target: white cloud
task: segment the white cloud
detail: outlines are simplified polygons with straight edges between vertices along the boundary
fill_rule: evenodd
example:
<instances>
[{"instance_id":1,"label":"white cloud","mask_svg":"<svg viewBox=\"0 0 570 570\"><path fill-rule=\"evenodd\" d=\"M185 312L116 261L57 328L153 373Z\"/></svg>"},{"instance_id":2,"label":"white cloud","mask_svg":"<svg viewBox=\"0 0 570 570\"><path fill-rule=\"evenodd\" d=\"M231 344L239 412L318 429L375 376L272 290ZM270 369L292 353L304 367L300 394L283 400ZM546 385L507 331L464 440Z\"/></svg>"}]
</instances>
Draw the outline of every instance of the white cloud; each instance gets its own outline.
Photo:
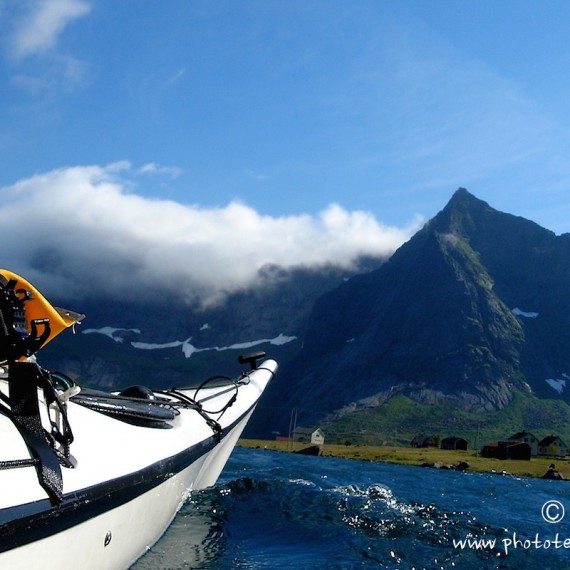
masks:
<instances>
[{"instance_id":1,"label":"white cloud","mask_svg":"<svg viewBox=\"0 0 570 570\"><path fill-rule=\"evenodd\" d=\"M141 174L156 174L167 175L173 178L180 176L183 172L182 168L176 167L171 167L158 165L155 163L147 163L137 170Z\"/></svg>"},{"instance_id":2,"label":"white cloud","mask_svg":"<svg viewBox=\"0 0 570 570\"><path fill-rule=\"evenodd\" d=\"M90 5L82 0L29 0L24 4L25 11L15 27L11 40L11 51L18 60L33 55L42 54L51 50L57 42L59 36L68 24L76 19L85 15L90 12Z\"/></svg>"},{"instance_id":3,"label":"white cloud","mask_svg":"<svg viewBox=\"0 0 570 570\"><path fill-rule=\"evenodd\" d=\"M13 2L4 12L0 21L0 28L6 53L18 67L10 78L10 84L35 96L42 94L51 95L58 93L69 93L88 84L89 74L89 64L69 54L58 46L62 33L74 21L90 12L91 6L84 0L22 0L17 3Z\"/></svg>"},{"instance_id":4,"label":"white cloud","mask_svg":"<svg viewBox=\"0 0 570 570\"><path fill-rule=\"evenodd\" d=\"M361 255L389 255L418 228L419 220L407 228L388 227L378 222L371 213L360 211L350 212L335 203L315 216L306 214L278 217L263 215L247 205L234 201L223 207L211 208L184 205L173 201L144 198L128 191L132 186L127 177L132 170L126 161L106 166L84 166L59 169L32 177L1 189L0 223L3 229L3 265L24 275L41 290L53 295L64 289L67 296L84 294L94 291L131 298L134 292L150 291L167 296L175 292L189 300L198 300L204 303L215 302L231 291L254 284L259 269L269 263L289 267L302 265L315 266L332 263L348 267Z\"/></svg>"}]
</instances>

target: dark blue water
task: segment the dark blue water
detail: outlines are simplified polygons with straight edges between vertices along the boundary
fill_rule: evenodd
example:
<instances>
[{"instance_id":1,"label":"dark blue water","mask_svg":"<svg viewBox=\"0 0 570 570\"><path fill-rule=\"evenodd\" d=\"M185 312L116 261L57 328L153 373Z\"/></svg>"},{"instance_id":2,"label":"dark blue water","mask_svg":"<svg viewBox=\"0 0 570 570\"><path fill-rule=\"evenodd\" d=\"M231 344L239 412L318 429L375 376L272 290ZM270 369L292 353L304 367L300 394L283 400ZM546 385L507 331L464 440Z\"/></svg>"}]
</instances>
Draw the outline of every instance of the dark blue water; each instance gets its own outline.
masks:
<instances>
[{"instance_id":1,"label":"dark blue water","mask_svg":"<svg viewBox=\"0 0 570 570\"><path fill-rule=\"evenodd\" d=\"M260 450L235 449L216 487L194 494L180 512L166 534L154 548L134 566L135 570L189 568L218 569L407 569L561 569L570 568L570 482L525 479L491 474L485 475L320 457L310 457ZM559 501L548 508L543 508L548 501ZM567 512L559 522L553 522L561 517L563 506Z\"/></svg>"}]
</instances>

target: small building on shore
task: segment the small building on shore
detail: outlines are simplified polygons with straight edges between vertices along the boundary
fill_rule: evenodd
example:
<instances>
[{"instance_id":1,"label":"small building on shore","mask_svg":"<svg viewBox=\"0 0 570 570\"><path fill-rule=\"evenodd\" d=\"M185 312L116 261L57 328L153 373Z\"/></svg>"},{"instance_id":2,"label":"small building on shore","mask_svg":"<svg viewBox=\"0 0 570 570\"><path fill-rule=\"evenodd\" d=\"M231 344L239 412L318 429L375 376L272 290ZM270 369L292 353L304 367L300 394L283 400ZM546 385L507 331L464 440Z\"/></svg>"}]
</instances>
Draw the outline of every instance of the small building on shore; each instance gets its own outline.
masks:
<instances>
[{"instance_id":1,"label":"small building on shore","mask_svg":"<svg viewBox=\"0 0 570 570\"><path fill-rule=\"evenodd\" d=\"M566 457L568 454L568 448L561 438L555 435L549 435L541 440L538 445L538 455L542 456L559 457Z\"/></svg>"},{"instance_id":2,"label":"small building on shore","mask_svg":"<svg viewBox=\"0 0 570 570\"><path fill-rule=\"evenodd\" d=\"M293 441L315 445L323 445L325 441L324 433L318 428L312 428L296 427L293 436Z\"/></svg>"},{"instance_id":3,"label":"small building on shore","mask_svg":"<svg viewBox=\"0 0 570 570\"><path fill-rule=\"evenodd\" d=\"M484 446L481 452L482 457L493 458L505 460L509 459L526 460L531 460L531 449L530 444L510 441L499 441L490 443Z\"/></svg>"},{"instance_id":4,"label":"small building on shore","mask_svg":"<svg viewBox=\"0 0 570 570\"><path fill-rule=\"evenodd\" d=\"M452 436L453 437L447 437L442 440L440 445L441 449L448 450L467 450L468 446L468 442L464 438Z\"/></svg>"},{"instance_id":5,"label":"small building on shore","mask_svg":"<svg viewBox=\"0 0 570 570\"><path fill-rule=\"evenodd\" d=\"M414 437L410 443L410 447L415 448L439 447L439 436L434 435L428 436L424 434L421 434Z\"/></svg>"},{"instance_id":6,"label":"small building on shore","mask_svg":"<svg viewBox=\"0 0 570 570\"><path fill-rule=\"evenodd\" d=\"M539 440L531 433L524 430L514 434L510 437L508 439L509 442L522 443L528 444L531 450L531 456L537 456L539 452L538 450L539 444Z\"/></svg>"}]
</instances>

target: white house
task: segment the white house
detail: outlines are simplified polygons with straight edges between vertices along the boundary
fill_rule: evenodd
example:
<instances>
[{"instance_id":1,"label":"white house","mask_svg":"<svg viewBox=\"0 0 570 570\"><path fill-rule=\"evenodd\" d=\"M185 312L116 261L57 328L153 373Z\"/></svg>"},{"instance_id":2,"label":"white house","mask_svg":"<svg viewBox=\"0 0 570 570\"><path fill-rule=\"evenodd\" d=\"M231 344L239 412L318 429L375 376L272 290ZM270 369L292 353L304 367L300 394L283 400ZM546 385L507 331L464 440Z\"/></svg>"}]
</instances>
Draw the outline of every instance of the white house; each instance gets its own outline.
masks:
<instances>
[{"instance_id":1,"label":"white house","mask_svg":"<svg viewBox=\"0 0 570 570\"><path fill-rule=\"evenodd\" d=\"M324 436L320 429L297 427L293 434L293 441L298 442L311 444L316 445L323 445L325 440Z\"/></svg>"},{"instance_id":2,"label":"white house","mask_svg":"<svg viewBox=\"0 0 570 570\"><path fill-rule=\"evenodd\" d=\"M548 456L565 457L568 453L568 449L566 445L559 436L551 435L542 439L539 443L539 455L544 456Z\"/></svg>"}]
</instances>

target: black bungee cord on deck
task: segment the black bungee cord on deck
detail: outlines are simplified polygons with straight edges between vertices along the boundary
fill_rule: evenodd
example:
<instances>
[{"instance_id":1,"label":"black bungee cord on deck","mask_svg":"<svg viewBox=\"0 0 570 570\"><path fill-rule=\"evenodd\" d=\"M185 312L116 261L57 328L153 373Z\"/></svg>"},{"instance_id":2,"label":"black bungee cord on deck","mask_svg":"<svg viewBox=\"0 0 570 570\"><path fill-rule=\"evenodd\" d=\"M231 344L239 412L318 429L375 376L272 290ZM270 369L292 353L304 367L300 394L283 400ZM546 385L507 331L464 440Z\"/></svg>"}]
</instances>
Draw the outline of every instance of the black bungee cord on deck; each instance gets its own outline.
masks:
<instances>
[{"instance_id":1,"label":"black bungee cord on deck","mask_svg":"<svg viewBox=\"0 0 570 570\"><path fill-rule=\"evenodd\" d=\"M237 399L240 386L248 384L250 380L249 375L253 370L265 370L271 373L272 377L274 376L273 371L267 368L257 366L257 361L265 356L265 352L260 351L253 353L239 356L238 361L242 364L249 363L252 368L248 371L242 373L238 380L222 375L216 375L208 378L201 383L195 390L193 399L180 392L175 388L165 391L157 391L157 393L173 397L182 402L184 406L194 409L205 420L207 424L214 432L214 436L217 442L221 441L223 430L219 421L226 411L234 404ZM220 380L227 382L229 386L233 386L234 392L229 400L218 410L205 410L203 402L198 399L198 393L211 383ZM213 419L211 415L217 415L217 420Z\"/></svg>"},{"instance_id":2,"label":"black bungee cord on deck","mask_svg":"<svg viewBox=\"0 0 570 570\"><path fill-rule=\"evenodd\" d=\"M239 382L228 377L224 376L213 376L202 382L194 392L194 399L182 393L175 388L164 391L157 391L156 393L161 394L175 398L185 407L195 410L204 420L214 433L214 439L218 444L221 440L223 429L219 423L210 416L214 415L218 415L218 421L227 409L233 405L237 398ZM218 410L205 410L201 402L197 398L199 391L212 382L221 379L229 381L235 387L235 392L227 403Z\"/></svg>"}]
</instances>

